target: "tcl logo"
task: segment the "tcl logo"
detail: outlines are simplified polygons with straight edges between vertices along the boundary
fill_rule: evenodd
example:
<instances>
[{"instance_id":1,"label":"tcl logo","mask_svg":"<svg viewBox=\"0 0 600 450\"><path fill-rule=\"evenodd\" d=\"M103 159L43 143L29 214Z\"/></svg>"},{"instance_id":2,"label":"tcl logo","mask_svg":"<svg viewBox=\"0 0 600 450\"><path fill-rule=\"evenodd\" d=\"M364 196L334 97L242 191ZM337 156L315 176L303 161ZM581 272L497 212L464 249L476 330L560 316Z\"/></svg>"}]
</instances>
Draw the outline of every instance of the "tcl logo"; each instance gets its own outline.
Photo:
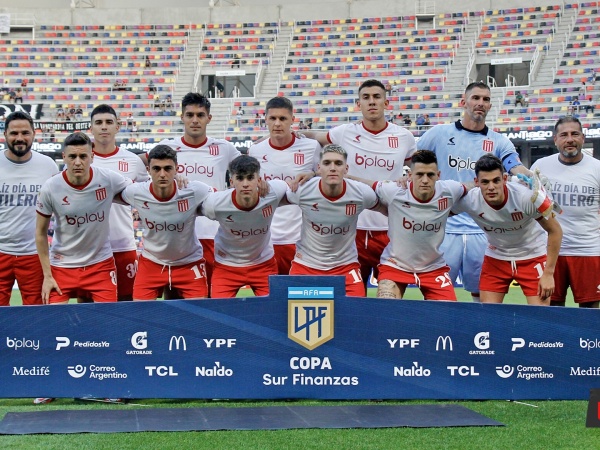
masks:
<instances>
[{"instance_id":1,"label":"tcl logo","mask_svg":"<svg viewBox=\"0 0 600 450\"><path fill-rule=\"evenodd\" d=\"M471 376L479 376L479 373L475 371L475 370L474 366L447 366L447 368L450 372L451 377L452 376L460 376L464 377Z\"/></svg>"},{"instance_id":2,"label":"tcl logo","mask_svg":"<svg viewBox=\"0 0 600 450\"><path fill-rule=\"evenodd\" d=\"M148 372L148 376L153 376L155 375L163 377L168 376L178 376L178 373L174 371L174 370L173 366L145 366L145 368Z\"/></svg>"}]
</instances>

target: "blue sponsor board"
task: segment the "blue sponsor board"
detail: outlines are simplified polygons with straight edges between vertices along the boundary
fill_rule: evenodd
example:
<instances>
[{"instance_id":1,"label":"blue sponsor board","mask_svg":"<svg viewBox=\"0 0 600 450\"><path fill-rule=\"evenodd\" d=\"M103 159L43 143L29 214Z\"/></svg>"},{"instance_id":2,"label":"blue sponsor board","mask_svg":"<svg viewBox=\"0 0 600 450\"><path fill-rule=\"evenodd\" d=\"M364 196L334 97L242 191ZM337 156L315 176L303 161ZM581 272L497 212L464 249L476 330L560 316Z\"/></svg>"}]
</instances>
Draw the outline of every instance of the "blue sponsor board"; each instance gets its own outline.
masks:
<instances>
[{"instance_id":1,"label":"blue sponsor board","mask_svg":"<svg viewBox=\"0 0 600 450\"><path fill-rule=\"evenodd\" d=\"M282 398L353 399L587 399L591 388L600 386L600 310L445 302L405 301L344 297L344 277L285 277L271 277L271 296L258 298L61 305L42 307L11 307L3 309L0 337L0 397L197 398L232 398L273 399ZM305 289L334 288L335 299L291 299L288 288Z\"/></svg>"}]
</instances>

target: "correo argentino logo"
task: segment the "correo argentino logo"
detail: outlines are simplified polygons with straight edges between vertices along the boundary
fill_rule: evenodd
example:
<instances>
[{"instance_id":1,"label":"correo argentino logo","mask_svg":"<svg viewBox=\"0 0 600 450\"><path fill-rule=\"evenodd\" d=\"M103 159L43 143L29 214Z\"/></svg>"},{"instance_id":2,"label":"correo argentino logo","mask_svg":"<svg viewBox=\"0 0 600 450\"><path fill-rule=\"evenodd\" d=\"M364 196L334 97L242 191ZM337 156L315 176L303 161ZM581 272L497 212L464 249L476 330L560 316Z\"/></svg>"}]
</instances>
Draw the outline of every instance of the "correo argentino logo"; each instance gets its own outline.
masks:
<instances>
[{"instance_id":1,"label":"correo argentino logo","mask_svg":"<svg viewBox=\"0 0 600 450\"><path fill-rule=\"evenodd\" d=\"M299 288L288 288L288 329L288 338L309 350L313 350L328 341L334 338L334 300L322 300L327 298L333 299L333 288L310 287L308 288L301 287Z\"/></svg>"}]
</instances>

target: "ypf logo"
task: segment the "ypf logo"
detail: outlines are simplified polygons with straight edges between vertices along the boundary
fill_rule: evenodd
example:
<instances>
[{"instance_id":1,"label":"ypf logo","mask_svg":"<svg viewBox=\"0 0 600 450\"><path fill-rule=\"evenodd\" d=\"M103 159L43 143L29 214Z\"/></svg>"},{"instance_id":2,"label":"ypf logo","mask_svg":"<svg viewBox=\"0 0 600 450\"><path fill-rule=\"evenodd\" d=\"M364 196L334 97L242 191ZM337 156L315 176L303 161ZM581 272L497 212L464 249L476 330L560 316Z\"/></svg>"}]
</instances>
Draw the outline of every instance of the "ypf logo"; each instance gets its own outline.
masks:
<instances>
[{"instance_id":1,"label":"ypf logo","mask_svg":"<svg viewBox=\"0 0 600 450\"><path fill-rule=\"evenodd\" d=\"M75 378L79 378L83 377L86 374L87 368L81 365L77 365L75 366L68 366L68 372L71 377Z\"/></svg>"},{"instance_id":2,"label":"ypf logo","mask_svg":"<svg viewBox=\"0 0 600 450\"><path fill-rule=\"evenodd\" d=\"M131 344L135 349L142 350L147 348L147 332L137 332L132 335L131 340Z\"/></svg>"}]
</instances>

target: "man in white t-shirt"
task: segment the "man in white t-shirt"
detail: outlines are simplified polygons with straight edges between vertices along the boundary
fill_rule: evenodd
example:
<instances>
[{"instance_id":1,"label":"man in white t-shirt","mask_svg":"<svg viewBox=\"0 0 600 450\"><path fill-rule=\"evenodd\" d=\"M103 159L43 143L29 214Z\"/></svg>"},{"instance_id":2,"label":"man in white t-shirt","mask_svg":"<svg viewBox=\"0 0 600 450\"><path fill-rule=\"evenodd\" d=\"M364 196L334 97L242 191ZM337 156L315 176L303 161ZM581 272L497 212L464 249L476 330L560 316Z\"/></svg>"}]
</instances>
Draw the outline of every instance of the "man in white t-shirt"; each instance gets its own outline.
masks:
<instances>
[{"instance_id":1,"label":"man in white t-shirt","mask_svg":"<svg viewBox=\"0 0 600 450\"><path fill-rule=\"evenodd\" d=\"M64 142L63 159L66 165L66 170L45 182L38 197L37 207L36 244L44 276L41 294L44 303L59 304L68 303L69 299L80 295L91 298L95 302L115 302L117 298L115 265L109 239L109 220L112 201L131 181L111 170L91 167L93 156L91 139L84 133L79 132L69 135ZM56 221L51 249L49 250L47 235L50 219L53 213Z\"/></svg>"},{"instance_id":2,"label":"man in white t-shirt","mask_svg":"<svg viewBox=\"0 0 600 450\"><path fill-rule=\"evenodd\" d=\"M205 96L197 93L187 93L181 101L182 112L181 117L184 127L184 133L182 137L162 140L158 145L167 145L177 151L177 172L191 181L200 181L220 191L227 189L227 169L230 162L241 154L230 141L207 137L207 127L211 121L212 117L210 113L211 103ZM197 217L196 222L196 233L202 245L206 262L207 279L209 288L214 262L214 239L219 224L204 217ZM174 293L165 292L167 298L175 298Z\"/></svg>"},{"instance_id":3,"label":"man in white t-shirt","mask_svg":"<svg viewBox=\"0 0 600 450\"><path fill-rule=\"evenodd\" d=\"M178 188L175 180L178 164L177 158L180 154L167 145L157 145L148 154L148 169L152 180L130 185L121 194L121 200L137 209L143 226L144 247L139 259L138 272L134 283L133 296L134 300L155 300L163 291L165 287L174 287L184 299L205 298L208 292L202 246L195 232L195 221L200 212L200 206L212 190L210 186L202 182L192 181L184 188Z\"/></svg>"},{"instance_id":4,"label":"man in white t-shirt","mask_svg":"<svg viewBox=\"0 0 600 450\"><path fill-rule=\"evenodd\" d=\"M279 180L291 183L302 173L313 172L317 165L320 146L318 142L312 139L297 139L292 131L294 116L293 103L285 97L275 97L267 102L265 114L267 126L269 130L269 138L250 147L248 154L256 158L261 163L261 176L264 181ZM301 210L295 204L279 207L275 214L271 227L272 238L279 274L288 275L296 249L296 244L300 237Z\"/></svg>"},{"instance_id":5,"label":"man in white t-shirt","mask_svg":"<svg viewBox=\"0 0 600 450\"><path fill-rule=\"evenodd\" d=\"M116 147L116 136L119 131L120 125L116 112L110 105L102 104L94 108L91 114L91 131L94 138L94 158L92 166L110 169L135 182L142 182L148 180L148 173L144 164L138 156L127 150ZM130 206L114 204L111 209L110 234L110 243L115 261L117 277L118 301L132 300L133 285L137 269L137 249L134 233L132 215Z\"/></svg>"},{"instance_id":6,"label":"man in white t-shirt","mask_svg":"<svg viewBox=\"0 0 600 450\"><path fill-rule=\"evenodd\" d=\"M389 235L390 242L383 251L379 272L377 297L401 299L408 284L417 284L426 300L456 300L453 284L449 275L449 269L440 250L443 239L447 219L454 204L467 193L467 188L462 183L450 180L444 181L439 180L440 173L438 169L435 153L427 150L420 150L412 155L410 165L410 181L406 189L398 186L394 181L375 182L373 186L382 204L388 208Z\"/></svg>"},{"instance_id":7,"label":"man in white t-shirt","mask_svg":"<svg viewBox=\"0 0 600 450\"><path fill-rule=\"evenodd\" d=\"M554 141L559 153L538 160L532 165L532 169L538 169L546 175L552 184L552 194L555 202L564 210L557 218L563 230L563 237L554 277L556 287L551 299L551 305L564 306L569 285L576 303L581 307L599 308L600 299L600 221L598 213L600 208L600 161L581 152L585 138L580 121L571 115L558 120L554 128Z\"/></svg>"},{"instance_id":8,"label":"man in white t-shirt","mask_svg":"<svg viewBox=\"0 0 600 450\"><path fill-rule=\"evenodd\" d=\"M346 296L365 296L365 288L361 275L355 239L359 214L366 209L376 209L379 205L378 198L372 188L363 183L343 178L348 172L347 153L341 146L330 144L323 148L317 169L317 173L320 177L313 178L297 189L296 193L288 191L287 196L288 201L299 206L302 212L301 229L301 237L296 247L296 252L289 275L344 275L346 280Z\"/></svg>"},{"instance_id":9,"label":"man in white t-shirt","mask_svg":"<svg viewBox=\"0 0 600 450\"><path fill-rule=\"evenodd\" d=\"M269 294L269 275L277 275L277 265L271 240L271 225L277 207L286 196L288 186L283 180L269 180L269 192L263 197L259 197L260 163L255 158L242 154L230 163L229 168L231 189L211 194L202 205L202 215L217 221L220 225L215 238L215 269L213 273L211 292L214 298L235 297L239 289L246 285L250 286L256 296L264 296Z\"/></svg>"},{"instance_id":10,"label":"man in white t-shirt","mask_svg":"<svg viewBox=\"0 0 600 450\"><path fill-rule=\"evenodd\" d=\"M51 158L31 150L35 135L33 119L26 113L18 111L9 114L5 121L5 129L4 134L7 148L0 156L0 171L2 175L2 186L0 190L0 306L9 306L13 287L16 279L19 286L23 305L33 305L42 304L41 290L42 291L43 274L35 244L35 211L38 193L43 183L58 172L57 165Z\"/></svg>"},{"instance_id":11,"label":"man in white t-shirt","mask_svg":"<svg viewBox=\"0 0 600 450\"><path fill-rule=\"evenodd\" d=\"M331 143L342 146L348 153L349 174L366 179L375 180L393 180L402 178L404 166L416 149L415 140L411 132L400 126L388 122L385 115L389 104L384 86L380 81L371 79L364 82L359 87L357 105L360 109L363 117L361 123L351 123L338 126L332 129L327 133L310 131L302 132L308 136L316 138L322 146ZM378 277L378 267L383 249L389 244L387 219L382 215L372 211L364 211L359 218L356 239L362 276L365 286L372 271Z\"/></svg>"},{"instance_id":12,"label":"man in white t-shirt","mask_svg":"<svg viewBox=\"0 0 600 450\"><path fill-rule=\"evenodd\" d=\"M489 154L480 158L476 163L474 169L476 174L475 183L477 187L470 192L451 208L453 213L468 213L487 236L488 243L481 272L480 285L481 303L502 303L513 279L520 284L528 303L534 305L550 305L550 298L555 286L553 277L562 237L561 227L549 208L544 209L551 213L543 216L532 200L532 191L517 183L507 183L507 175L501 160L496 156Z\"/></svg>"}]
</instances>

